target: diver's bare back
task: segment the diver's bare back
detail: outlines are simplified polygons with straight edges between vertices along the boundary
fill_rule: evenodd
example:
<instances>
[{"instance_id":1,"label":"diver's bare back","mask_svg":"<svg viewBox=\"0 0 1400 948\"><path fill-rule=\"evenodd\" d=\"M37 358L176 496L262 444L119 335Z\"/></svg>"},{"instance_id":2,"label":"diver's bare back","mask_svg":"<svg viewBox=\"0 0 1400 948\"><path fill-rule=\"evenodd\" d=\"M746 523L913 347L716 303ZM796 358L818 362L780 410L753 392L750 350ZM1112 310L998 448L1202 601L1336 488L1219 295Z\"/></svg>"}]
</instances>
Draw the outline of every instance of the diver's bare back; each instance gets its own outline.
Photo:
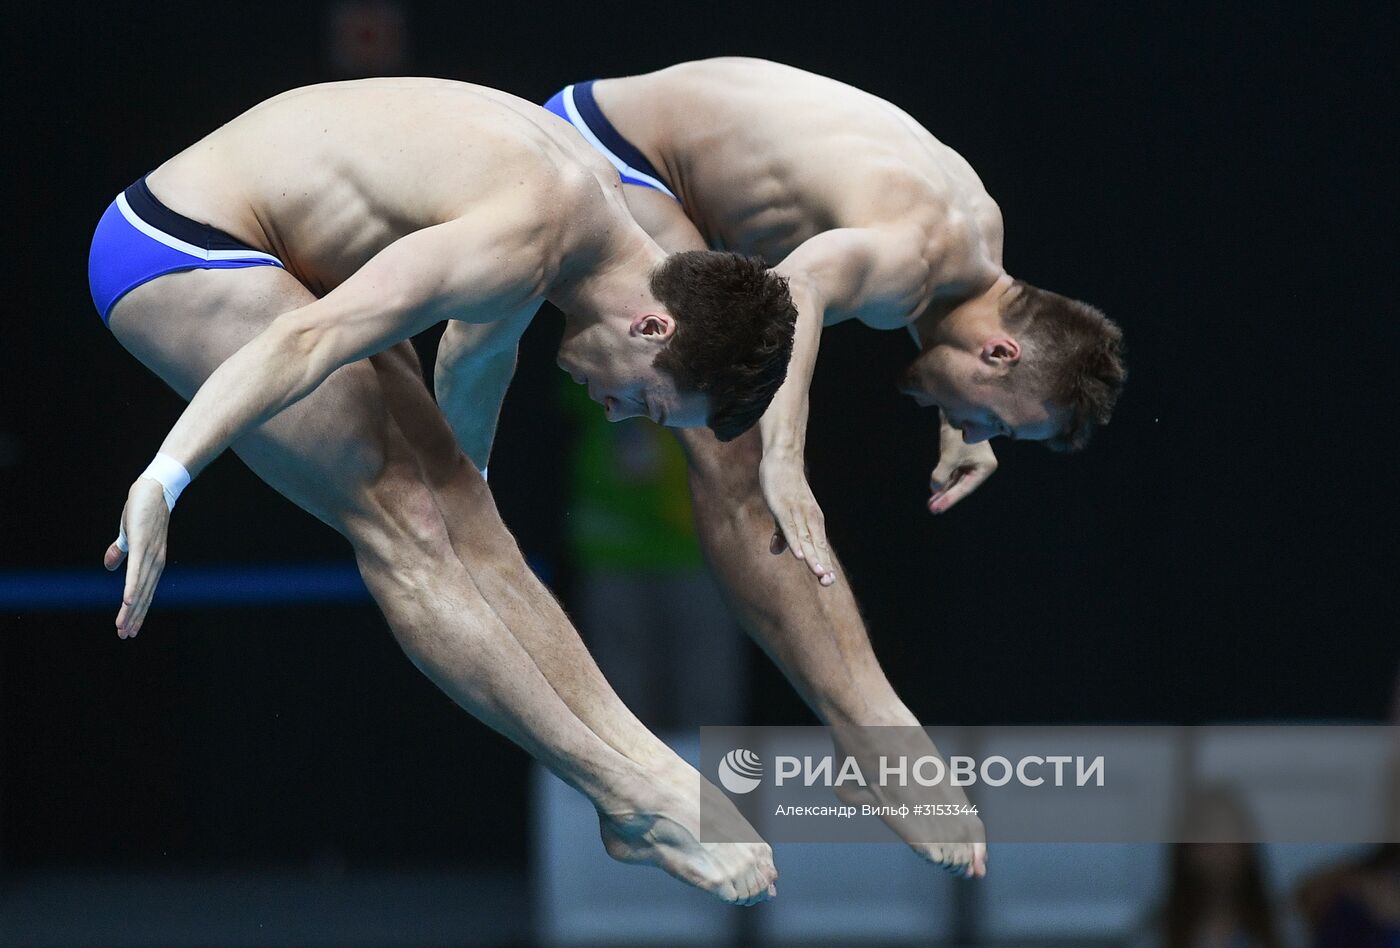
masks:
<instances>
[{"instance_id":1,"label":"diver's bare back","mask_svg":"<svg viewBox=\"0 0 1400 948\"><path fill-rule=\"evenodd\" d=\"M569 190L592 176L604 191L617 191L616 174L563 123L531 103L492 89L447 80L404 78L331 83L291 90L253 107L159 167L147 180L157 197L181 213L217 227L283 261L288 270L319 295L332 290L388 244L405 235L489 204L500 208L502 218L552 220L554 229L568 227L570 219L557 213ZM542 243L553 238L541 227Z\"/></svg>"},{"instance_id":2,"label":"diver's bare back","mask_svg":"<svg viewBox=\"0 0 1400 948\"><path fill-rule=\"evenodd\" d=\"M1000 261L1001 212L970 165L900 109L875 96L831 79L761 59L723 58L684 64L645 75L600 81L594 89L600 106L624 136L643 149L663 172L710 244L778 260L815 234L831 228L876 226L924 215L930 228L963 227L969 240L987 244L985 252Z\"/></svg>"}]
</instances>

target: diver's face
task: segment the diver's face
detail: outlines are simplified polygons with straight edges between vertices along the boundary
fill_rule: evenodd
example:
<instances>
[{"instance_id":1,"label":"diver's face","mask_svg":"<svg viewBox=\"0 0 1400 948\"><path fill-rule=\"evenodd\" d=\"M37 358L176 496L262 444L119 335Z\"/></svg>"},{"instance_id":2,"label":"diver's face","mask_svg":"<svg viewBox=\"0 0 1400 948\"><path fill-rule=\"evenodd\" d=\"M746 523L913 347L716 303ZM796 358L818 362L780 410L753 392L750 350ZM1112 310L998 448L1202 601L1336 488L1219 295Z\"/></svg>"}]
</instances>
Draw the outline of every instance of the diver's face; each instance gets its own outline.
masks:
<instances>
[{"instance_id":1,"label":"diver's face","mask_svg":"<svg viewBox=\"0 0 1400 948\"><path fill-rule=\"evenodd\" d=\"M682 390L668 373L649 367L646 372L635 374L605 371L575 378L582 384L587 384L590 398L602 405L608 420L614 422L635 417L646 417L661 425L677 428L705 427L708 417L708 397L698 392Z\"/></svg>"},{"instance_id":2,"label":"diver's face","mask_svg":"<svg viewBox=\"0 0 1400 948\"><path fill-rule=\"evenodd\" d=\"M579 333L565 336L558 352L558 363L576 382L587 386L589 397L602 406L609 421L618 421L635 417L647 417L659 424L677 428L705 427L709 416L709 398L702 393L680 387L669 373L654 366L659 344L669 337L643 331L616 333L603 326L595 326Z\"/></svg>"},{"instance_id":3,"label":"diver's face","mask_svg":"<svg viewBox=\"0 0 1400 948\"><path fill-rule=\"evenodd\" d=\"M989 365L983 355L945 346L936 346L922 353L905 374L899 388L923 407L940 407L949 423L961 432L966 443L974 444L996 437L1007 437L1017 440L1048 440L1059 434L1062 418L1051 403L1023 392L994 365Z\"/></svg>"}]
</instances>

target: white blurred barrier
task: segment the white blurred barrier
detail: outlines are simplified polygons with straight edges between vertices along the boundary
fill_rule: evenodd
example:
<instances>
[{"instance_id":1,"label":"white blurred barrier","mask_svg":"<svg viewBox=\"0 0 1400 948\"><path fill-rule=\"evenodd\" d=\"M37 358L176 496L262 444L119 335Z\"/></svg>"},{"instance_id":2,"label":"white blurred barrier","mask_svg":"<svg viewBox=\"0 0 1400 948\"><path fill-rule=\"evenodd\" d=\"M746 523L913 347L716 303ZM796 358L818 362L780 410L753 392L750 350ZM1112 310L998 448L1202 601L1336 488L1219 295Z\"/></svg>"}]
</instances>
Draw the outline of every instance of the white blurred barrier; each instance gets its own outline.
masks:
<instances>
[{"instance_id":1,"label":"white blurred barrier","mask_svg":"<svg viewBox=\"0 0 1400 948\"><path fill-rule=\"evenodd\" d=\"M1132 934L1163 886L1161 846L1150 844L1067 844L1047 843L997 844L998 813L983 812L991 843L987 877L978 889L979 933L986 938L1009 940L1031 937L1104 938ZM1164 730L1125 730L1111 743L1100 734L1095 737L1094 754L1106 753L1115 764L1113 778L1106 785L1111 795L1082 796L1094 813L1078 816L1076 823L1089 820L1167 839L1171 798L1183 752ZM1001 755L1013 760L1045 751L1046 731L1040 731L1033 737L1017 738L1013 732L1002 740L976 747L978 756ZM1003 801L1008 817L1021 818L1036 813L1036 788L1010 788L1023 801ZM1071 727L1054 745L1058 753L1075 754L1077 735ZM1145 812L1162 812L1164 825L1147 829L1136 824Z\"/></svg>"},{"instance_id":2,"label":"white blurred barrier","mask_svg":"<svg viewBox=\"0 0 1400 948\"><path fill-rule=\"evenodd\" d=\"M1113 938L1135 934L1165 886L1163 848L1155 844L1075 844L1049 843L991 844L987 876L978 888L979 931L985 938L1016 943L1028 938L1050 938L1067 940Z\"/></svg>"},{"instance_id":3,"label":"white blurred barrier","mask_svg":"<svg viewBox=\"0 0 1400 948\"><path fill-rule=\"evenodd\" d=\"M1393 744L1389 729L1357 727L1306 727L1261 726L1204 729L1194 748L1193 771L1201 784L1222 783L1238 790L1264 839L1295 839L1297 813L1310 814L1319 838L1354 838L1359 826L1371 839L1380 840L1386 830L1385 816L1395 805L1387 799L1396 789L1388 784L1388 763L1400 749ZM1337 824L1336 836L1329 833L1328 827Z\"/></svg>"},{"instance_id":4,"label":"white blurred barrier","mask_svg":"<svg viewBox=\"0 0 1400 948\"><path fill-rule=\"evenodd\" d=\"M925 944L952 936L955 931L953 886L957 884L946 872L921 860L890 832L887 842L851 843L788 843L775 845L775 862L779 871L779 898L755 918L755 933L760 944L867 944L880 941ZM813 729L784 741L784 753L802 758L818 758L833 753L831 739L822 731ZM766 796L761 806L767 811L779 802L771 785L765 784L758 792Z\"/></svg>"},{"instance_id":5,"label":"white blurred barrier","mask_svg":"<svg viewBox=\"0 0 1400 948\"><path fill-rule=\"evenodd\" d=\"M538 766L532 776L537 936L546 945L607 945L678 943L721 945L740 938L757 938L760 944L820 941L857 944L883 940L928 942L951 933L952 886L957 883L936 868L921 861L902 844L789 844L774 848L780 875L778 900L747 909L730 907L653 869L623 865L607 858L599 839L596 813L583 797ZM693 739L672 739L667 742L692 765L699 762L699 742Z\"/></svg>"},{"instance_id":6,"label":"white blurred barrier","mask_svg":"<svg viewBox=\"0 0 1400 948\"><path fill-rule=\"evenodd\" d=\"M926 945L953 935L954 885L975 886L973 882L953 880L941 870L922 861L900 842L856 844L789 843L775 846L775 861L779 870L779 897L754 917L758 944L869 944L884 941Z\"/></svg>"},{"instance_id":7,"label":"white blurred barrier","mask_svg":"<svg viewBox=\"0 0 1400 948\"><path fill-rule=\"evenodd\" d=\"M1194 749L1194 771L1202 783L1225 783L1238 791L1264 838L1288 835L1290 813L1315 812L1323 828L1333 816L1345 815L1346 828L1354 830L1359 819L1377 841L1384 835L1386 813L1397 804L1389 798L1398 790L1388 782L1385 764L1398 752L1385 731L1377 728L1313 728L1261 727L1257 728L1208 729ZM1263 845L1271 888L1286 902L1304 877L1322 867L1365 854L1369 846L1319 843L1272 843Z\"/></svg>"},{"instance_id":8,"label":"white blurred barrier","mask_svg":"<svg viewBox=\"0 0 1400 948\"><path fill-rule=\"evenodd\" d=\"M780 875L778 900L750 909L733 909L656 871L613 863L602 850L594 811L581 796L538 768L534 778L534 845L539 940L552 945L679 943L721 945L741 938L763 944L911 942L932 943L962 932L990 941L1015 944L1039 937L1086 943L1137 934L1165 893L1168 850L1160 844L997 843L998 814L983 812L991 840L988 878L972 883L951 878L919 860L902 844L780 844L774 848ZM1172 839L1185 783L1227 783L1238 790L1265 835L1288 835L1283 815L1304 806L1370 813L1379 840L1389 792L1381 767L1364 765L1396 753L1381 731L1299 729L1206 729L1176 733L1163 729L1126 729L1108 752L1115 765L1110 795L1094 797L1092 819L1130 838ZM1264 855L1274 893L1284 908L1299 880L1322 866L1365 849L1354 845L1265 844ZM1017 759L1045 748L1044 731L1023 747L1014 732L975 747L949 743L942 751ZM956 919L956 886L968 886L972 918ZM687 760L698 762L699 742L692 739L669 742ZM1024 806L1001 804L1012 820L1036 813L1032 796ZM1141 826L1144 812L1159 814L1160 826ZM1063 745L1072 754L1076 729L1066 728ZM1103 733L1094 736L1095 753L1106 753Z\"/></svg>"},{"instance_id":9,"label":"white blurred barrier","mask_svg":"<svg viewBox=\"0 0 1400 948\"><path fill-rule=\"evenodd\" d=\"M730 906L651 867L639 867L616 862L607 855L600 840L597 814L586 798L537 765L532 772L532 840L538 941L548 945L692 944L719 945L729 942L735 933L736 914L747 910ZM667 741L679 754L694 765L699 761L699 741Z\"/></svg>"}]
</instances>

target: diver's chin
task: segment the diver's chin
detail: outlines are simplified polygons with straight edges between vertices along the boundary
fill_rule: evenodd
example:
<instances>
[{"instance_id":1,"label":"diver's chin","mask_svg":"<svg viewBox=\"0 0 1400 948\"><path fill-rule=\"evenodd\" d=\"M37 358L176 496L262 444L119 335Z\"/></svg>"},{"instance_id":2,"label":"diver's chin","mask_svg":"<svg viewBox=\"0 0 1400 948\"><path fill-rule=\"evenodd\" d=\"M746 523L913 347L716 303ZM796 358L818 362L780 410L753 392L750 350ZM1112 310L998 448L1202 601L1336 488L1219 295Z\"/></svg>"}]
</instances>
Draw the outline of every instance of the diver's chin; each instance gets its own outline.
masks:
<instances>
[{"instance_id":1,"label":"diver's chin","mask_svg":"<svg viewBox=\"0 0 1400 948\"><path fill-rule=\"evenodd\" d=\"M565 356L559 356L556 360L557 366L567 374L575 384L586 384L587 380L586 375L570 361Z\"/></svg>"}]
</instances>

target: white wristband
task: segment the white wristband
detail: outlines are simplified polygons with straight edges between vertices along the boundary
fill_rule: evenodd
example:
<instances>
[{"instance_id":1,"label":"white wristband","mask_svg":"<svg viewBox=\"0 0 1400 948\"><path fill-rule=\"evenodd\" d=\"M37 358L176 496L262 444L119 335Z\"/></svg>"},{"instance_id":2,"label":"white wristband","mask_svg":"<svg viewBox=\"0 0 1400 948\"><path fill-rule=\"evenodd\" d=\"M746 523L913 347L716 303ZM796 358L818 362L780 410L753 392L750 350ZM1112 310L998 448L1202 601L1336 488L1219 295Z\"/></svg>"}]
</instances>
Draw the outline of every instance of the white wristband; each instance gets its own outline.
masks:
<instances>
[{"instance_id":1,"label":"white wristband","mask_svg":"<svg viewBox=\"0 0 1400 948\"><path fill-rule=\"evenodd\" d=\"M191 476L181 463L168 455L158 453L141 476L155 480L162 486L167 509L172 511L180 494L191 481Z\"/></svg>"}]
</instances>

